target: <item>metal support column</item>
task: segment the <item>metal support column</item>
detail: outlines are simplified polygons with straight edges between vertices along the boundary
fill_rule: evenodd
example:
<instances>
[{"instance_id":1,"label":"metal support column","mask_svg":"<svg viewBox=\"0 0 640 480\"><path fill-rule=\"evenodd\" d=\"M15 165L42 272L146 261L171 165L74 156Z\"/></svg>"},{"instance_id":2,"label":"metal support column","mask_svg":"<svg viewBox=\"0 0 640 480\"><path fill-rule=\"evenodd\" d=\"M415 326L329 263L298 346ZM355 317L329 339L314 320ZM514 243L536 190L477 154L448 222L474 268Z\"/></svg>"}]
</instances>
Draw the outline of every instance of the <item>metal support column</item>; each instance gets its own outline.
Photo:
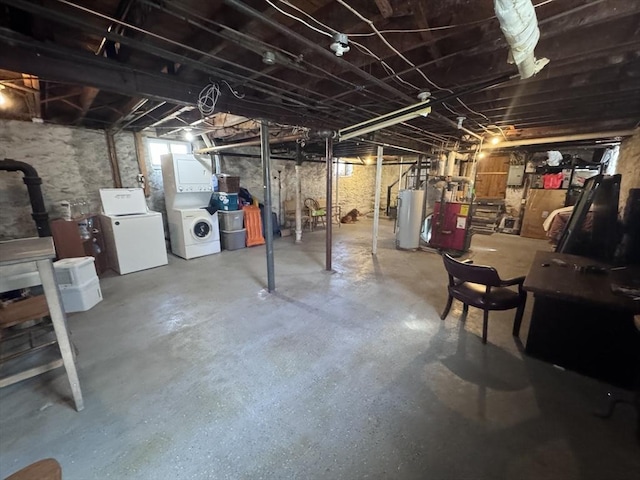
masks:
<instances>
[{"instance_id":1,"label":"metal support column","mask_svg":"<svg viewBox=\"0 0 640 480\"><path fill-rule=\"evenodd\" d=\"M333 170L332 166L333 162L333 138L326 138L326 166L327 170L326 187L326 223L326 265L325 270L330 271L332 270L332 228L331 215L333 207L333 201L332 197L333 193Z\"/></svg>"},{"instance_id":2,"label":"metal support column","mask_svg":"<svg viewBox=\"0 0 640 480\"><path fill-rule=\"evenodd\" d=\"M295 182L295 243L301 243L302 239L302 211L301 188L301 183L300 172L302 156L300 146L301 145L297 143L296 148Z\"/></svg>"},{"instance_id":3,"label":"metal support column","mask_svg":"<svg viewBox=\"0 0 640 480\"><path fill-rule=\"evenodd\" d=\"M376 174L375 191L374 214L373 230L372 251L373 256L377 254L377 240L379 223L380 209L380 193L382 177L383 146L377 146L377 159Z\"/></svg>"},{"instance_id":4,"label":"metal support column","mask_svg":"<svg viewBox=\"0 0 640 480\"><path fill-rule=\"evenodd\" d=\"M275 290L275 278L273 248L273 228L272 211L271 188L271 167L269 137L269 128L266 122L262 121L260 128L261 148L263 176L264 210L266 252L267 262L268 288L269 294Z\"/></svg>"}]
</instances>

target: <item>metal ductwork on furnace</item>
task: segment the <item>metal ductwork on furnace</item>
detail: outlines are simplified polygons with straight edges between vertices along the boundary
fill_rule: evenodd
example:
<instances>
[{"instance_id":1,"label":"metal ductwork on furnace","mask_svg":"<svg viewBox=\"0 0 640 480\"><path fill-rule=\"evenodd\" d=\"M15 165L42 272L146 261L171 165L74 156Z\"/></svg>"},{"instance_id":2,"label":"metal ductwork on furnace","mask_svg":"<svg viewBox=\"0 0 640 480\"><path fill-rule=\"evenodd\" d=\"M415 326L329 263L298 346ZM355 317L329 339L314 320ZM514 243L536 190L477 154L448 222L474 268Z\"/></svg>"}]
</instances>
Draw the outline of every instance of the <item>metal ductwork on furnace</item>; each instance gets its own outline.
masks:
<instances>
[{"instance_id":1,"label":"metal ductwork on furnace","mask_svg":"<svg viewBox=\"0 0 640 480\"><path fill-rule=\"evenodd\" d=\"M534 6L531 0L494 0L494 9L502 30L510 47L508 62L516 64L520 75L522 79L530 78L544 68L550 61L546 58L536 59L534 51L540 37L540 33Z\"/></svg>"},{"instance_id":2,"label":"metal ductwork on furnace","mask_svg":"<svg viewBox=\"0 0 640 480\"><path fill-rule=\"evenodd\" d=\"M27 187L32 210L32 218L34 219L39 237L47 237L51 235L48 217L41 189L42 180L39 176L35 168L26 163L10 159L0 160L0 170L8 171L12 172L19 171L24 174L23 180Z\"/></svg>"}]
</instances>

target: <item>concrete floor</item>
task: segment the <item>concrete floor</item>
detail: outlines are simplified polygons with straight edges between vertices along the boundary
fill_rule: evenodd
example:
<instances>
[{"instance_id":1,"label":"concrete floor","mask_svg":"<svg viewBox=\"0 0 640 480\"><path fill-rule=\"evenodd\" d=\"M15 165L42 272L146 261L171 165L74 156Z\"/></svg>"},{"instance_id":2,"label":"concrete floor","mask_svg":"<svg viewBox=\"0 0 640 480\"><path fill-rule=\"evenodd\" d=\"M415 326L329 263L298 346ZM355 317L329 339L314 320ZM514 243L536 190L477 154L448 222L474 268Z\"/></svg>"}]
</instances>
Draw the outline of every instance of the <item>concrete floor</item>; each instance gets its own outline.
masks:
<instances>
[{"instance_id":1,"label":"concrete floor","mask_svg":"<svg viewBox=\"0 0 640 480\"><path fill-rule=\"evenodd\" d=\"M70 315L86 409L78 414L71 407L67 377L59 370L0 390L0 478L38 459L52 456L61 462L65 479L133 478L138 479L387 479L640 479L640 451L634 437L635 412L623 405L608 422L592 416L608 386L523 356L511 335L513 312L492 313L487 346L480 342L481 316L472 309L466 324L458 322L459 303L444 323L438 318L446 300L444 268L435 253L395 251L391 223L382 221L377 259L370 255L371 221L335 228L334 274L324 272L324 231L306 234L303 245L294 245L291 237L278 239L275 247L277 294L264 293L266 279L264 246L188 261L172 257L168 267L101 280L105 300L89 312ZM526 273L535 250L549 248L545 242L498 234L473 238L471 255L477 263L493 263L505 277ZM526 339L531 298L520 338Z\"/></svg>"}]
</instances>

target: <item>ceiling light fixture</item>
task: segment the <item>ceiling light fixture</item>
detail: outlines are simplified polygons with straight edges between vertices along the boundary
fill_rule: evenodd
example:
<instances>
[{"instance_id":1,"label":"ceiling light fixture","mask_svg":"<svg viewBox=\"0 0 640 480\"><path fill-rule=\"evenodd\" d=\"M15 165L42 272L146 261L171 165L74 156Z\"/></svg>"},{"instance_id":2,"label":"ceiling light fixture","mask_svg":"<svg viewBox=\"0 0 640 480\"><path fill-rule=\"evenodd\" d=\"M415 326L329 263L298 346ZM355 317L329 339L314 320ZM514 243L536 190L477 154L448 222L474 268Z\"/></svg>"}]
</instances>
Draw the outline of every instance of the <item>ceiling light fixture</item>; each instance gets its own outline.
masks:
<instances>
[{"instance_id":1,"label":"ceiling light fixture","mask_svg":"<svg viewBox=\"0 0 640 480\"><path fill-rule=\"evenodd\" d=\"M500 138L497 136L495 136L491 138L491 144L496 145L500 142Z\"/></svg>"},{"instance_id":2,"label":"ceiling light fixture","mask_svg":"<svg viewBox=\"0 0 640 480\"><path fill-rule=\"evenodd\" d=\"M483 152L479 152L478 157L478 159L482 159L485 158L486 154Z\"/></svg>"},{"instance_id":3,"label":"ceiling light fixture","mask_svg":"<svg viewBox=\"0 0 640 480\"><path fill-rule=\"evenodd\" d=\"M274 65L276 62L276 57L274 52L270 51L265 51L263 54L262 59L263 63L267 64L268 65Z\"/></svg>"},{"instance_id":4,"label":"ceiling light fixture","mask_svg":"<svg viewBox=\"0 0 640 480\"><path fill-rule=\"evenodd\" d=\"M330 49L334 52L336 56L341 57L345 53L349 52L350 48L348 44L348 35L341 33L336 33L332 37L333 41L330 45Z\"/></svg>"},{"instance_id":5,"label":"ceiling light fixture","mask_svg":"<svg viewBox=\"0 0 640 480\"><path fill-rule=\"evenodd\" d=\"M8 102L7 98L2 91L3 90L5 89L5 86L1 84L0 85L0 107L1 107L5 106Z\"/></svg>"},{"instance_id":6,"label":"ceiling light fixture","mask_svg":"<svg viewBox=\"0 0 640 480\"><path fill-rule=\"evenodd\" d=\"M194 138L194 136L190 128L185 128L184 131L184 138L188 141L192 141Z\"/></svg>"},{"instance_id":7,"label":"ceiling light fixture","mask_svg":"<svg viewBox=\"0 0 640 480\"><path fill-rule=\"evenodd\" d=\"M361 136L365 134L398 124L415 118L419 116L427 116L431 111L430 101L426 100L418 103L375 118L370 120L341 129L338 132L339 141L342 141Z\"/></svg>"}]
</instances>

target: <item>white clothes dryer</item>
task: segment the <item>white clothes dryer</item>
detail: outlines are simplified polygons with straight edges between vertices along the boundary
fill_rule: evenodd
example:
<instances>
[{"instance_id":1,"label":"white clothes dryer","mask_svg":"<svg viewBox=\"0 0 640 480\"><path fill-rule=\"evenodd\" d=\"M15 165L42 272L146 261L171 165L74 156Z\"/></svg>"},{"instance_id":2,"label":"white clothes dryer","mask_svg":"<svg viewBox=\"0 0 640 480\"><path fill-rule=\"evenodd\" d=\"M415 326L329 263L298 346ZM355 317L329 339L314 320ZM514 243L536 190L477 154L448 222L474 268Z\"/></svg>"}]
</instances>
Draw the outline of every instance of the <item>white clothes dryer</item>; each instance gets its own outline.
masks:
<instances>
[{"instance_id":1,"label":"white clothes dryer","mask_svg":"<svg viewBox=\"0 0 640 480\"><path fill-rule=\"evenodd\" d=\"M171 249L174 254L185 259L189 259L218 253L221 251L219 230L217 212L212 215L205 209L201 208L191 208L187 209L175 209L168 211L169 230L171 243Z\"/></svg>"}]
</instances>

